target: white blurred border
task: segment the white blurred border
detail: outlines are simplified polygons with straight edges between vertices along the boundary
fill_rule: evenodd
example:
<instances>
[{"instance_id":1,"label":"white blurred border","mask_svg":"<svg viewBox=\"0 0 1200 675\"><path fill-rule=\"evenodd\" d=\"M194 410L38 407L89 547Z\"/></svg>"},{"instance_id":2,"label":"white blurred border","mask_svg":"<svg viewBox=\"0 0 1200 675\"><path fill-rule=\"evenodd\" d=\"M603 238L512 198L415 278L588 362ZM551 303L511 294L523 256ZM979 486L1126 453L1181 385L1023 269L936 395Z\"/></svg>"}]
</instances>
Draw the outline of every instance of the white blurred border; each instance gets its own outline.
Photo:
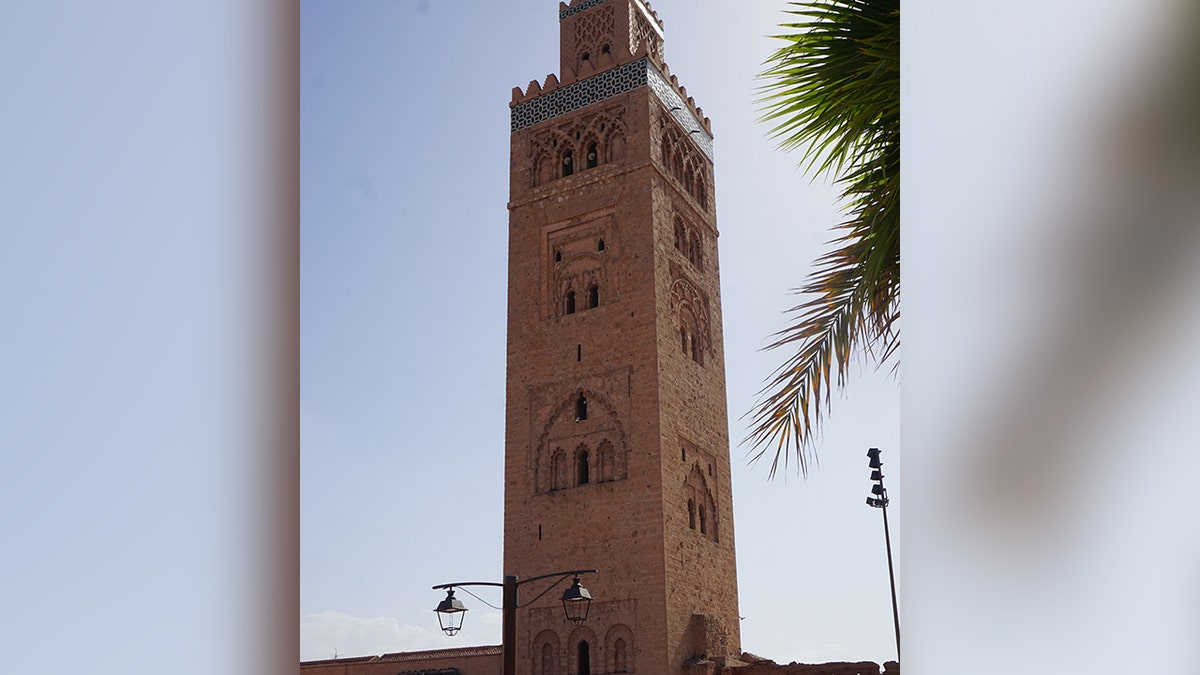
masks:
<instances>
[{"instance_id":1,"label":"white blurred border","mask_svg":"<svg viewBox=\"0 0 1200 675\"><path fill-rule=\"evenodd\" d=\"M1200 179L1197 26L1194 4L1128 0L1119 2L924 2L904 4L902 102L904 187L905 431L907 490L903 588L904 666L912 672L1064 672L1195 671L1199 630L1200 524L1191 507L1200 464L1192 422L1200 400Z\"/></svg>"}]
</instances>

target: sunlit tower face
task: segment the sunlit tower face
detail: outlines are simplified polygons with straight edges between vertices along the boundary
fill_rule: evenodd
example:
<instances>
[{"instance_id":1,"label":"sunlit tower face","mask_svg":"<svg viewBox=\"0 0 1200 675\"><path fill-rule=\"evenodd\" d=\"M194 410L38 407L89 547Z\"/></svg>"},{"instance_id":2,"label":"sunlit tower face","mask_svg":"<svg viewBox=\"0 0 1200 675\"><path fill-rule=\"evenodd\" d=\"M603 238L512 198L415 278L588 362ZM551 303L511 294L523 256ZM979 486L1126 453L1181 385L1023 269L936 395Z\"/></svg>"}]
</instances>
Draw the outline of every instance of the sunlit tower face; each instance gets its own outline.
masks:
<instances>
[{"instance_id":1,"label":"sunlit tower face","mask_svg":"<svg viewBox=\"0 0 1200 675\"><path fill-rule=\"evenodd\" d=\"M522 673L609 672L618 657L626 672L685 673L684 662L699 655L717 658L740 653L713 168L711 124L665 65L663 23L642 0L576 0L560 7L560 72L513 90L511 121L504 573L527 577L549 569L597 568L587 585L595 599L585 624L564 622L562 609L543 603L521 609L518 656Z\"/></svg>"}]
</instances>

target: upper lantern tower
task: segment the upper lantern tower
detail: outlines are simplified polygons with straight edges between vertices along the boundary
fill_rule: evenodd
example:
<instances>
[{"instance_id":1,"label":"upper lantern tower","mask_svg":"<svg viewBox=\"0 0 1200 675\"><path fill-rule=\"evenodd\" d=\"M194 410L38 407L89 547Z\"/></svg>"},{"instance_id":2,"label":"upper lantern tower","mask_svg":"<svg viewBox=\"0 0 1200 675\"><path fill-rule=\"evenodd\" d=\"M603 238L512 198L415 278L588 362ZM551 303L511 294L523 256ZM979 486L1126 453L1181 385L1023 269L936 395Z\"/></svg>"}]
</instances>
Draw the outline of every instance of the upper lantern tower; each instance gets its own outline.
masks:
<instances>
[{"instance_id":1,"label":"upper lantern tower","mask_svg":"<svg viewBox=\"0 0 1200 675\"><path fill-rule=\"evenodd\" d=\"M663 23L643 0L577 0L559 5L561 73L513 90L511 124L504 573L526 578L566 569L598 569L584 581L596 600L586 624L565 624L560 610L542 601L518 611L518 670L531 675L587 675L603 673L685 674L740 654L740 645L713 174L713 142L710 123L664 63Z\"/></svg>"},{"instance_id":2,"label":"upper lantern tower","mask_svg":"<svg viewBox=\"0 0 1200 675\"><path fill-rule=\"evenodd\" d=\"M662 22L646 3L635 0L627 2L613 2L606 0L574 1L570 6L560 2L559 10L560 26L560 63L561 83L568 84L584 79L615 66L624 64L648 55L661 67L663 63L663 51L664 35Z\"/></svg>"}]
</instances>

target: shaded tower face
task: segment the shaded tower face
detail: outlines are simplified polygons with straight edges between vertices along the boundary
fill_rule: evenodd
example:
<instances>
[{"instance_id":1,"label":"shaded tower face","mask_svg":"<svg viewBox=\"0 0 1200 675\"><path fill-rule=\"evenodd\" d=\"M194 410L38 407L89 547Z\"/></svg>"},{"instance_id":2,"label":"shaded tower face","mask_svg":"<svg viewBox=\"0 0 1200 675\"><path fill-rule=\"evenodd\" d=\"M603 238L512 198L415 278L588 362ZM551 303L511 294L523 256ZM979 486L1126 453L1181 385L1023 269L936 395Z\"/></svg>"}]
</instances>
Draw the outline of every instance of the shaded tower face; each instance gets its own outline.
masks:
<instances>
[{"instance_id":1,"label":"shaded tower face","mask_svg":"<svg viewBox=\"0 0 1200 675\"><path fill-rule=\"evenodd\" d=\"M643 0L578 0L560 5L561 73L513 91L510 190L504 573L527 578L566 569L597 568L582 580L595 599L587 622L576 628L565 621L556 591L518 611L518 669L532 675L573 675L598 673L685 673L690 658L736 656L740 650L710 124L664 64L662 22ZM529 604L542 589L536 583L521 591L521 601Z\"/></svg>"}]
</instances>

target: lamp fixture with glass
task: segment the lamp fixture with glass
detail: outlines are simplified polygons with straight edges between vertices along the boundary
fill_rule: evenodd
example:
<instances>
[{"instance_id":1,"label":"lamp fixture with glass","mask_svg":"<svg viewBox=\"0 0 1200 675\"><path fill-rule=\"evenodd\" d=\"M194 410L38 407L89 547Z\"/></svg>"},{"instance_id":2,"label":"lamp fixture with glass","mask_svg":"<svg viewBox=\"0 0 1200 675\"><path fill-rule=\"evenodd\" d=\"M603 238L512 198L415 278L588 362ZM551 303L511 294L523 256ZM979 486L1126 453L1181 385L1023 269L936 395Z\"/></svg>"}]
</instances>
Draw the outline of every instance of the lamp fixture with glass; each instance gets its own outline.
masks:
<instances>
[{"instance_id":1,"label":"lamp fixture with glass","mask_svg":"<svg viewBox=\"0 0 1200 675\"><path fill-rule=\"evenodd\" d=\"M456 635L461 629L467 608L454 595L454 589L469 586L490 586L503 588L502 618L503 675L516 675L515 659L517 609L535 602L566 579L573 576L573 581L560 597L567 621L577 626L586 621L592 600L591 594L581 585L580 574L595 573L595 568L557 572L520 580L514 575L505 575L503 583L487 582L458 582L433 586L434 590L447 589L447 595L434 610L438 615L440 627L449 636ZM556 581L523 606L518 603L518 589L525 584L558 576Z\"/></svg>"}]
</instances>

